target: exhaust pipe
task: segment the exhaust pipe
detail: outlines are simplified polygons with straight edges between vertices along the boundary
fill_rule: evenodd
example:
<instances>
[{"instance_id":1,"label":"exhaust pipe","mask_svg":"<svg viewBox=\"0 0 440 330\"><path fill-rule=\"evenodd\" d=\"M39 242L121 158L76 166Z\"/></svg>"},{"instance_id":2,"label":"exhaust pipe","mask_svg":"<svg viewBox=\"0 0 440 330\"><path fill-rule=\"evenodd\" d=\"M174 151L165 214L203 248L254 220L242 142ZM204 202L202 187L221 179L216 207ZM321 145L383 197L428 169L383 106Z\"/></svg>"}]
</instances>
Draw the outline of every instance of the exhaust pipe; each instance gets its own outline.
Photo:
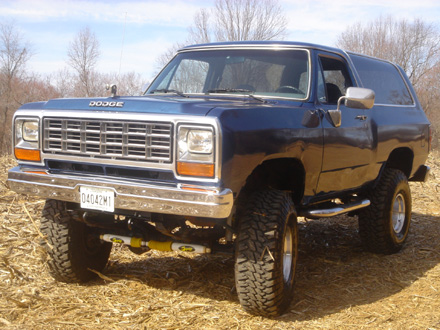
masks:
<instances>
[{"instance_id":1,"label":"exhaust pipe","mask_svg":"<svg viewBox=\"0 0 440 330\"><path fill-rule=\"evenodd\" d=\"M124 244L130 246L134 248L147 248L164 252L178 251L183 252L206 253L211 253L211 248L198 244L194 244L180 243L170 241L166 242L152 241L145 241L141 238L135 237L123 236L107 234L100 235L101 240L108 242Z\"/></svg>"}]
</instances>

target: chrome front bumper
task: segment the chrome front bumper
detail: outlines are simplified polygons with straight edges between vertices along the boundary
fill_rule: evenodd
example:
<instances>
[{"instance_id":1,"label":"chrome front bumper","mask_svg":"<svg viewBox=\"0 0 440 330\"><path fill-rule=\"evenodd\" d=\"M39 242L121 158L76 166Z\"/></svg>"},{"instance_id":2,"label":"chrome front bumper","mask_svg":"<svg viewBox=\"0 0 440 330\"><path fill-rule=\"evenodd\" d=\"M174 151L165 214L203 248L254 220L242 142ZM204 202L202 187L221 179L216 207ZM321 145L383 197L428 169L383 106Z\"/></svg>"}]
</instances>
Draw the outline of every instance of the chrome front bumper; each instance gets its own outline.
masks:
<instances>
[{"instance_id":1,"label":"chrome front bumper","mask_svg":"<svg viewBox=\"0 0 440 330\"><path fill-rule=\"evenodd\" d=\"M23 170L19 167L14 167L8 173L8 184L11 190L20 193L34 195L44 198L61 200L69 202L80 203L79 187L84 186L89 186L109 188L115 191L115 208L137 211L214 218L226 218L230 215L233 204L233 192L229 189L218 190L214 188L212 189L202 186L165 185L127 182L122 179L97 177L87 177L81 176L37 173Z\"/></svg>"}]
</instances>

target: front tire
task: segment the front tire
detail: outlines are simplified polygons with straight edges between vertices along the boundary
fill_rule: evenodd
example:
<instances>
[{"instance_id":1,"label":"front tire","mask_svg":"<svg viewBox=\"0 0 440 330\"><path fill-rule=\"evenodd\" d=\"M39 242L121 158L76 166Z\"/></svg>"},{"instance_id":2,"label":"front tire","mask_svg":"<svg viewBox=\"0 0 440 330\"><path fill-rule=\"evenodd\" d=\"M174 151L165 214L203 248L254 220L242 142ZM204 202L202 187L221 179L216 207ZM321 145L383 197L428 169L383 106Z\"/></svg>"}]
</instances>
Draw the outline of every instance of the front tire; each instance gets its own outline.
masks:
<instances>
[{"instance_id":1,"label":"front tire","mask_svg":"<svg viewBox=\"0 0 440 330\"><path fill-rule=\"evenodd\" d=\"M95 229L87 226L86 224L73 219L72 214L66 208L66 203L61 201L48 199L44 207L41 222L41 232L47 237L43 244L49 258L48 263L50 274L57 280L69 283L85 282L94 279L97 275L89 270L90 268L99 272L103 270L108 261L112 245L111 243L101 241L98 234Z\"/></svg>"},{"instance_id":2,"label":"front tire","mask_svg":"<svg viewBox=\"0 0 440 330\"><path fill-rule=\"evenodd\" d=\"M290 304L292 298L298 251L297 215L289 193L276 190L260 191L251 196L247 209L242 219L240 218L238 236L236 242L235 282L240 303L246 311L252 314L273 317L282 314Z\"/></svg>"},{"instance_id":3,"label":"front tire","mask_svg":"<svg viewBox=\"0 0 440 330\"><path fill-rule=\"evenodd\" d=\"M401 250L408 236L411 220L411 194L407 178L403 172L397 169L387 168L384 172L378 186L370 192L369 197L371 202L370 206L360 213L359 218L359 231L363 244L369 251L384 254L391 254L396 253Z\"/></svg>"}]
</instances>

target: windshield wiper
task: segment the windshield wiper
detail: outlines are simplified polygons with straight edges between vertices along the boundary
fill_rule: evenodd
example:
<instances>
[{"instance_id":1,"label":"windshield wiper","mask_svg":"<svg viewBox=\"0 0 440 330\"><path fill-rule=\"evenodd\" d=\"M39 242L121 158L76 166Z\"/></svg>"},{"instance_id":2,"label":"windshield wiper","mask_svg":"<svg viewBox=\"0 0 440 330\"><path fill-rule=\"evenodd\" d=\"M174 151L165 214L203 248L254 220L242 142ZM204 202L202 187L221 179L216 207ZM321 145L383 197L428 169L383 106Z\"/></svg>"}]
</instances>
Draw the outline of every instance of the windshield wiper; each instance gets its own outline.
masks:
<instances>
[{"instance_id":1,"label":"windshield wiper","mask_svg":"<svg viewBox=\"0 0 440 330\"><path fill-rule=\"evenodd\" d=\"M228 88L225 88L221 89L211 89L205 92L208 93L253 93L253 91L252 90L244 89L238 89Z\"/></svg>"},{"instance_id":2,"label":"windshield wiper","mask_svg":"<svg viewBox=\"0 0 440 330\"><path fill-rule=\"evenodd\" d=\"M213 89L206 91L206 94L213 93L245 93L246 95L247 96L252 98L263 103L268 103L268 101L254 95L253 96L254 91L246 89L237 89L229 88L226 88L222 89Z\"/></svg>"},{"instance_id":3,"label":"windshield wiper","mask_svg":"<svg viewBox=\"0 0 440 330\"><path fill-rule=\"evenodd\" d=\"M190 97L183 93L174 89L156 89L151 92L152 94L157 93L174 93L180 96L185 97Z\"/></svg>"}]
</instances>

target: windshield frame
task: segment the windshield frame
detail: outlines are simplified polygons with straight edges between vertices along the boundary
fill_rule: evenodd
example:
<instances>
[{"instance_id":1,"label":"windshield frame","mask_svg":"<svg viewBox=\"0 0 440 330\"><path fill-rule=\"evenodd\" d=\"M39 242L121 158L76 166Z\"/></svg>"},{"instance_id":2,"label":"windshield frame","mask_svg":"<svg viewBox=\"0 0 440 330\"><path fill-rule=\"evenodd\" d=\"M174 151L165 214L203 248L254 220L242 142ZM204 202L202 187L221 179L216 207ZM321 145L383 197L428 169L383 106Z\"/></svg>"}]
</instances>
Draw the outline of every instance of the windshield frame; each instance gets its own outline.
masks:
<instances>
[{"instance_id":1,"label":"windshield frame","mask_svg":"<svg viewBox=\"0 0 440 330\"><path fill-rule=\"evenodd\" d=\"M311 93L313 72L312 71L312 58L311 49L300 46L270 45L272 46L234 46L212 47L206 46L198 48L186 48L179 50L176 54L159 73L149 86L143 95L145 96L160 95L164 95L153 92L158 89L160 82L158 84L158 79L163 80L166 75L170 74L171 71L175 70L179 66L173 64L176 60L182 54L201 52L232 51L260 51L260 50L273 52L282 51L302 51L307 53L307 70L308 74L307 83L307 89L303 98L297 97L277 95L268 95L264 93L256 91L233 93L222 92L220 93L194 93L182 91L178 91L185 94L185 96L212 97L212 95L218 95L232 97L240 97L252 95L261 98L278 99L300 101L304 102L309 100Z\"/></svg>"}]
</instances>

